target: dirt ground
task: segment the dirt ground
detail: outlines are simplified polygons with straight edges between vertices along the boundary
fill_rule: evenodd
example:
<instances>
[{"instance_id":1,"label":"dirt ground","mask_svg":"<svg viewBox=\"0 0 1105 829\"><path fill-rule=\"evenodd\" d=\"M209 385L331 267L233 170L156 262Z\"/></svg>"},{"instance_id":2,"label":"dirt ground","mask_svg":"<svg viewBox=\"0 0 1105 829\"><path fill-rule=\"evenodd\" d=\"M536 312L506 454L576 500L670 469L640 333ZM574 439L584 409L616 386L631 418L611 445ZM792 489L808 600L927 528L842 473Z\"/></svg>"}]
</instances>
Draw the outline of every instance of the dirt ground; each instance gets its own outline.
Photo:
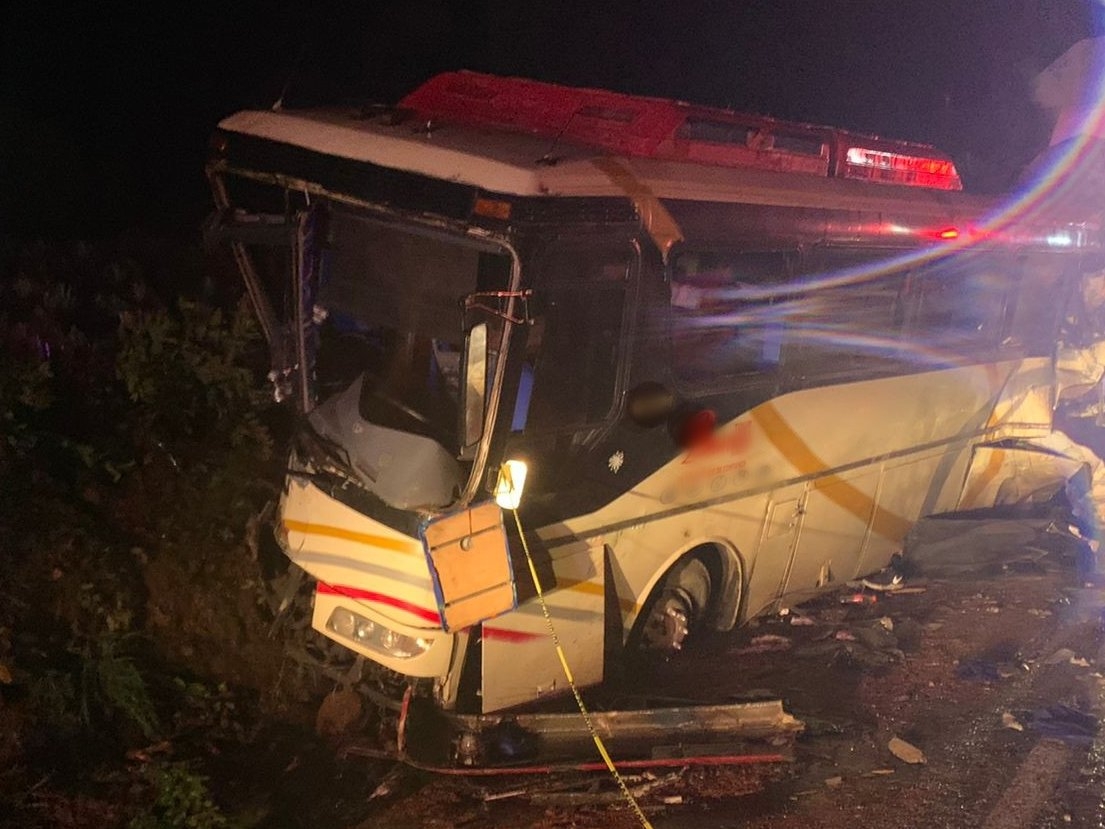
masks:
<instances>
[{"instance_id":1,"label":"dirt ground","mask_svg":"<svg viewBox=\"0 0 1105 829\"><path fill-rule=\"evenodd\" d=\"M652 675L636 675L638 689L679 702L718 702L769 696L783 699L788 711L806 723L806 731L794 744L792 762L728 768L698 768L629 775L651 824L657 827L909 827L1098 827L1105 818L1105 766L1102 742L1095 736L1097 719L1105 710L1105 679L1096 667L1105 657L1102 617L1105 589L1067 565L1046 562L993 574L905 582L910 592L880 593L875 604L840 604L848 590L706 643L696 653L660 666ZM396 770L377 793L380 806L369 818L349 827L631 827L640 824L605 776L449 779ZM895 737L923 753L924 762L911 764L895 756L888 747Z\"/></svg>"}]
</instances>

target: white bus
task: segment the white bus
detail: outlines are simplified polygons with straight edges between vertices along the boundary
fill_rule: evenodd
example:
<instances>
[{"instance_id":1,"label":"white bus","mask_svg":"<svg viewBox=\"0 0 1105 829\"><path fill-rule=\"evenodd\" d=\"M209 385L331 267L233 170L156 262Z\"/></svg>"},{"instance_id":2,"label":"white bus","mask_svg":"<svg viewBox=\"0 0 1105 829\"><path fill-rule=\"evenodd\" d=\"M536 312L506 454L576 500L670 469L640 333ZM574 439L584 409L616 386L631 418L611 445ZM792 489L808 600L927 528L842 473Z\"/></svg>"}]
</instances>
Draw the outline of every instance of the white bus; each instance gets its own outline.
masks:
<instances>
[{"instance_id":1,"label":"white bus","mask_svg":"<svg viewBox=\"0 0 1105 829\"><path fill-rule=\"evenodd\" d=\"M919 516L1034 497L1059 486L1086 466L1087 456L1052 428L1057 389L1055 350L1067 300L1100 244L1080 223L992 222L994 203L963 194L953 162L929 147L652 99L460 72L435 77L391 109L241 112L220 123L209 167L221 232L230 241L274 353L273 382L303 412L279 511L279 539L288 557L317 581L312 622L320 633L401 675L453 713L491 713L566 690L514 529L491 497L516 504L557 631L579 685L600 683L611 658L624 647L672 653L703 628L722 629L886 566ZM466 567L463 554L484 528L494 543ZM446 530L439 517L458 518L470 531ZM505 576L494 561L505 531Z\"/></svg>"}]
</instances>

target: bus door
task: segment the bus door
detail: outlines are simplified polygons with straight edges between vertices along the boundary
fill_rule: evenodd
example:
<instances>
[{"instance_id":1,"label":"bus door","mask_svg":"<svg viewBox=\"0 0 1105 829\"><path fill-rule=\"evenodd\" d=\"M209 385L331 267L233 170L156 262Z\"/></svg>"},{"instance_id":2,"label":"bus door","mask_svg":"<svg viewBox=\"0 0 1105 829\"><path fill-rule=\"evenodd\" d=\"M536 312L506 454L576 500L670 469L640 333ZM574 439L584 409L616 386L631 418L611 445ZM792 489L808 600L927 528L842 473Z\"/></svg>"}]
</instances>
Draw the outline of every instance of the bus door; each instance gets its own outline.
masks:
<instances>
[{"instance_id":1,"label":"bus door","mask_svg":"<svg viewBox=\"0 0 1105 829\"><path fill-rule=\"evenodd\" d=\"M577 685L595 685L603 680L606 626L605 547L603 538L575 536L579 520L617 498L623 477L615 474L603 442L617 415L627 372L625 346L633 313L636 266L635 249L627 242L566 242L551 244L532 265L537 272L521 376L511 418L505 457L524 461L528 476L518 510L539 573L548 607ZM516 565L520 607L484 626L482 645L483 680L482 707L487 712L566 690L564 678L524 561Z\"/></svg>"},{"instance_id":2,"label":"bus door","mask_svg":"<svg viewBox=\"0 0 1105 829\"><path fill-rule=\"evenodd\" d=\"M782 373L794 400L785 410L788 423L808 449L807 471L819 475L810 481L803 508L803 530L795 548L785 591L797 597L825 586L853 579L860 572L875 516L878 530L898 531L899 524L882 515L877 506L882 493L882 463L872 460L901 447L895 443L901 434L903 418L896 413L892 400L905 394L895 386L875 383L918 372L919 368L903 340L905 271L889 252L823 248L806 251L785 316L785 339L781 348Z\"/></svg>"},{"instance_id":3,"label":"bus door","mask_svg":"<svg viewBox=\"0 0 1105 829\"><path fill-rule=\"evenodd\" d=\"M790 486L775 491L768 502L763 529L749 577L747 608L749 617L759 613L777 602L785 590L802 526L805 511L806 487L804 483Z\"/></svg>"}]
</instances>

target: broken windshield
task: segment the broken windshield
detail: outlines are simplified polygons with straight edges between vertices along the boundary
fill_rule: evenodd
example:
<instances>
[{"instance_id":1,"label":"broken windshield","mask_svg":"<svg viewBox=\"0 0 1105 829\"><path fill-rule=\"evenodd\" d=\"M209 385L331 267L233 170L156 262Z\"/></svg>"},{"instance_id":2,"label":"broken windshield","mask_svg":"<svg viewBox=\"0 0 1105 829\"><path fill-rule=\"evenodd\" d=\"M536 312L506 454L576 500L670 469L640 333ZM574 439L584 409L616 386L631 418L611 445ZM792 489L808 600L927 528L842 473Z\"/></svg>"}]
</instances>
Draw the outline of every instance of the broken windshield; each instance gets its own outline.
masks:
<instances>
[{"instance_id":1,"label":"broken windshield","mask_svg":"<svg viewBox=\"0 0 1105 829\"><path fill-rule=\"evenodd\" d=\"M330 239L314 309L319 335L315 372L318 401L324 402L363 378L359 400L360 417L372 424L431 438L456 456L459 451L459 391L464 328L482 320L464 317L463 297L474 292L509 288L510 258L459 239L379 222L349 211L335 210L330 219Z\"/></svg>"}]
</instances>

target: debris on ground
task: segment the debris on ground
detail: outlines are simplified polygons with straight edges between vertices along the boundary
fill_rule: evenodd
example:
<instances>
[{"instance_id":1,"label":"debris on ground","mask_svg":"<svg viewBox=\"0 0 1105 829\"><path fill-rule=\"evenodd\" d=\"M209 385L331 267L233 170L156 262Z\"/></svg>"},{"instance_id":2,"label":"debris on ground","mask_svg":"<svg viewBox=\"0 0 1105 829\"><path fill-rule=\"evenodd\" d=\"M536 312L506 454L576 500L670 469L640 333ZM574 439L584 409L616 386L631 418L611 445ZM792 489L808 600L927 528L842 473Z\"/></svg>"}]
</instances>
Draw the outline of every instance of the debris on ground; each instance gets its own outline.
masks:
<instances>
[{"instance_id":1,"label":"debris on ground","mask_svg":"<svg viewBox=\"0 0 1105 829\"><path fill-rule=\"evenodd\" d=\"M845 604L866 605L878 603L878 596L870 593L857 592L842 595L839 599L840 604Z\"/></svg>"},{"instance_id":2,"label":"debris on ground","mask_svg":"<svg viewBox=\"0 0 1105 829\"><path fill-rule=\"evenodd\" d=\"M1004 677L995 662L983 659L968 659L960 662L955 671L955 676L959 679L989 683L998 682Z\"/></svg>"},{"instance_id":3,"label":"debris on ground","mask_svg":"<svg viewBox=\"0 0 1105 829\"><path fill-rule=\"evenodd\" d=\"M738 655L744 655L782 651L790 649L793 646L791 640L783 636L772 634L766 634L756 637L751 640L747 646L735 652Z\"/></svg>"},{"instance_id":4,"label":"debris on ground","mask_svg":"<svg viewBox=\"0 0 1105 829\"><path fill-rule=\"evenodd\" d=\"M888 582L879 580L875 577L861 579L858 583L859 587L878 592L894 592L899 590L905 588L904 577L899 573L894 573Z\"/></svg>"},{"instance_id":5,"label":"debris on ground","mask_svg":"<svg viewBox=\"0 0 1105 829\"><path fill-rule=\"evenodd\" d=\"M1020 732L1024 731L1024 727L1011 712L1005 711L1002 715L1002 727Z\"/></svg>"},{"instance_id":6,"label":"debris on ground","mask_svg":"<svg viewBox=\"0 0 1105 829\"><path fill-rule=\"evenodd\" d=\"M1029 713L1026 717L1029 727L1044 736L1053 738L1069 744L1090 746L1099 730L1099 720L1092 714L1069 705L1059 703L1048 707L1037 709Z\"/></svg>"},{"instance_id":7,"label":"debris on ground","mask_svg":"<svg viewBox=\"0 0 1105 829\"><path fill-rule=\"evenodd\" d=\"M952 578L973 575L995 575L1006 571L1030 572L1041 567L1045 558L1065 564L1082 561L1086 555L1087 542L1072 524L1049 517L1022 517L995 515L991 513L981 518L966 513L926 518L917 522L906 537L901 568L906 576L919 575L934 578Z\"/></svg>"},{"instance_id":8,"label":"debris on ground","mask_svg":"<svg viewBox=\"0 0 1105 829\"><path fill-rule=\"evenodd\" d=\"M888 747L892 754L898 759L908 764L923 764L927 763L927 759L922 751L916 747L902 739L894 736L888 743Z\"/></svg>"},{"instance_id":9,"label":"debris on ground","mask_svg":"<svg viewBox=\"0 0 1105 829\"><path fill-rule=\"evenodd\" d=\"M352 689L339 689L333 691L324 698L318 710L316 718L316 731L320 736L335 737L350 731L361 719L364 710L361 696Z\"/></svg>"},{"instance_id":10,"label":"debris on ground","mask_svg":"<svg viewBox=\"0 0 1105 829\"><path fill-rule=\"evenodd\" d=\"M1060 648L1054 652L1042 661L1042 664L1048 666L1067 663L1076 657L1074 651L1068 648Z\"/></svg>"}]
</instances>

